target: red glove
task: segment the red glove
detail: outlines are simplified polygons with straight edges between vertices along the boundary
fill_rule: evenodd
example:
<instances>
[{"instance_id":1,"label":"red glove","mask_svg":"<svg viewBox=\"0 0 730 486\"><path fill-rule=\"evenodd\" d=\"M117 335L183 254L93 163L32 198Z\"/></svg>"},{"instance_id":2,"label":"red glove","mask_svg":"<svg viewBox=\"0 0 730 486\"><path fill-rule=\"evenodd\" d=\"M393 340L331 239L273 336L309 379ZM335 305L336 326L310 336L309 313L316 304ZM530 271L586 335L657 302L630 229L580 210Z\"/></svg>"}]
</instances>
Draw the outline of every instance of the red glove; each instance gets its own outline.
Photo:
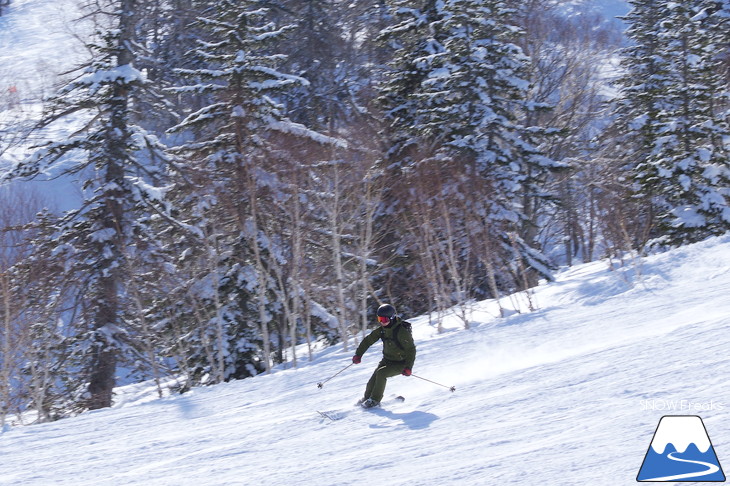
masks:
<instances>
[{"instance_id":1,"label":"red glove","mask_svg":"<svg viewBox=\"0 0 730 486\"><path fill-rule=\"evenodd\" d=\"M353 355L352 362L355 364L360 364L361 362L361 357L357 355L355 355L354 357Z\"/></svg>"},{"instance_id":2,"label":"red glove","mask_svg":"<svg viewBox=\"0 0 730 486\"><path fill-rule=\"evenodd\" d=\"M402 372L402 375L407 376L411 376L412 372L411 368L404 368Z\"/></svg>"}]
</instances>

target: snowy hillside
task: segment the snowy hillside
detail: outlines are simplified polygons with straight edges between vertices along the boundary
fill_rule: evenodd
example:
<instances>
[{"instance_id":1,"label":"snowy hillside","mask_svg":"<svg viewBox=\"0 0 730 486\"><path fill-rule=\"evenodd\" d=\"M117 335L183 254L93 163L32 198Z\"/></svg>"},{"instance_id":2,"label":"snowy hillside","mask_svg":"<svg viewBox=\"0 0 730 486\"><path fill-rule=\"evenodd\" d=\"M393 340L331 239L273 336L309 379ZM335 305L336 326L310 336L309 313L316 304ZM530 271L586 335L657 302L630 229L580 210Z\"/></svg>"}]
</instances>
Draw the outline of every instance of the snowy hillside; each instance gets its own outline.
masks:
<instances>
[{"instance_id":1,"label":"snowy hillside","mask_svg":"<svg viewBox=\"0 0 730 486\"><path fill-rule=\"evenodd\" d=\"M457 332L458 319L452 318L449 331L439 336L423 317L412 319L419 352L414 371L418 375L456 388L456 393L416 378L397 377L390 380L385 395L404 394L405 403L390 402L371 412L352 407L378 360L379 344L366 353L362 364L350 368L318 390L316 384L349 364L351 354L338 348L321 352L313 363L294 369L159 399L141 386L120 390L115 408L43 425L7 428L0 436L0 484L17 486L226 485L509 485L629 485L634 483L660 417L668 414L701 415L721 464L730 464L730 396L726 385L730 374L730 235L633 262L611 272L606 261L575 267L560 274L556 283L540 286L533 297L541 309L500 319L494 317L493 303L484 302L474 307L472 330ZM336 412L341 419L334 422L319 415L318 410Z\"/></svg>"},{"instance_id":2,"label":"snowy hillside","mask_svg":"<svg viewBox=\"0 0 730 486\"><path fill-rule=\"evenodd\" d=\"M0 154L0 172L28 155L28 147L54 137L52 130L62 133L70 133L75 127L72 117L60 126L37 133L30 139L18 144L13 141L36 123L43 108L42 100L53 94L64 78L63 74L73 69L89 56L81 40L94 28L89 22L80 21L82 2L74 0L13 0L0 17L0 111L0 141L12 145L8 151ZM42 202L60 210L70 209L77 206L78 192L65 178L56 179L57 174L47 174L27 184L42 195Z\"/></svg>"},{"instance_id":3,"label":"snowy hillside","mask_svg":"<svg viewBox=\"0 0 730 486\"><path fill-rule=\"evenodd\" d=\"M83 45L73 38L82 27L79 23L72 22L81 15L79 8L81 2L44 0L13 0L9 6L4 8L0 21L0 64L2 68L0 80L0 88L4 91L11 86L15 86L21 100L36 101L43 95L48 93L58 74L69 69L84 56Z\"/></svg>"}]
</instances>

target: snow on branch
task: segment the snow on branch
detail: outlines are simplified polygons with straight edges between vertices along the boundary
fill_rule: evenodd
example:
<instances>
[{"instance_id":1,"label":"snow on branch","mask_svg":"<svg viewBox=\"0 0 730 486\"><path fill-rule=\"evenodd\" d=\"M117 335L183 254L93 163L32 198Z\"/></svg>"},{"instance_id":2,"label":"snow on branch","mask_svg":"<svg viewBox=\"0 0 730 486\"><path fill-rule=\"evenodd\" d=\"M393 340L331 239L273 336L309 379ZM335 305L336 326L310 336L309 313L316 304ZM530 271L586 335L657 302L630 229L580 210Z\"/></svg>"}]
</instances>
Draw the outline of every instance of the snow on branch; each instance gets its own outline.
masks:
<instances>
[{"instance_id":1,"label":"snow on branch","mask_svg":"<svg viewBox=\"0 0 730 486\"><path fill-rule=\"evenodd\" d=\"M144 82L145 80L143 73L135 68L131 64L127 64L110 69L103 69L95 71L80 77L74 85L87 86L92 93L97 92L101 86L109 84L130 84L134 82Z\"/></svg>"},{"instance_id":2,"label":"snow on branch","mask_svg":"<svg viewBox=\"0 0 730 486\"><path fill-rule=\"evenodd\" d=\"M325 145L333 145L342 148L347 148L349 145L347 141L339 138L328 136L314 130L308 128L304 125L287 120L277 120L270 118L268 123L270 128L273 130L301 137L304 137Z\"/></svg>"}]
</instances>

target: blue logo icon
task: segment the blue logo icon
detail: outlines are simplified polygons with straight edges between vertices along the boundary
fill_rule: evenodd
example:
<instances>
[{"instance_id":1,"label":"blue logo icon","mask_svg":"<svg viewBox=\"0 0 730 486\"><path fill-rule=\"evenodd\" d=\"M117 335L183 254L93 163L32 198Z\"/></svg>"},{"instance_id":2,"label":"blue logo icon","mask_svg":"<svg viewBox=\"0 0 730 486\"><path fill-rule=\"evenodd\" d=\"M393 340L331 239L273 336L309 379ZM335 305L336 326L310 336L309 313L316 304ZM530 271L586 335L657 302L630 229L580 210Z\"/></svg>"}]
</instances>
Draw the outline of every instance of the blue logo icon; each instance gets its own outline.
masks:
<instances>
[{"instance_id":1,"label":"blue logo icon","mask_svg":"<svg viewBox=\"0 0 730 486\"><path fill-rule=\"evenodd\" d=\"M681 482L685 481L700 482L724 482L726 478L701 418L697 416L664 416L660 420L637 477L637 481L664 482Z\"/></svg>"}]
</instances>

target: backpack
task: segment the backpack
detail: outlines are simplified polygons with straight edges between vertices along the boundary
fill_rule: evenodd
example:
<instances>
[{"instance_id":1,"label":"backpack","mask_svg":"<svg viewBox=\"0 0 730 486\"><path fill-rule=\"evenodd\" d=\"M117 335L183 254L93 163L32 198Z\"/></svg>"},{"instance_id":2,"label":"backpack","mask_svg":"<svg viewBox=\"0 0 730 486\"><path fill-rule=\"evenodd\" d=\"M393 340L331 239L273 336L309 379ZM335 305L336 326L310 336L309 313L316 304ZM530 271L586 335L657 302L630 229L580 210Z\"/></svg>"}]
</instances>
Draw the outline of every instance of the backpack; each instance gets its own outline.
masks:
<instances>
[{"instance_id":1,"label":"backpack","mask_svg":"<svg viewBox=\"0 0 730 486\"><path fill-rule=\"evenodd\" d=\"M398 339L398 334L402 325L404 327L410 331L412 326L408 321L401 320L400 324L394 328L394 331L392 340L394 340L397 347L402 351L405 349L404 347ZM385 334L385 329L381 327L380 332L380 336L381 340L386 341Z\"/></svg>"}]
</instances>

